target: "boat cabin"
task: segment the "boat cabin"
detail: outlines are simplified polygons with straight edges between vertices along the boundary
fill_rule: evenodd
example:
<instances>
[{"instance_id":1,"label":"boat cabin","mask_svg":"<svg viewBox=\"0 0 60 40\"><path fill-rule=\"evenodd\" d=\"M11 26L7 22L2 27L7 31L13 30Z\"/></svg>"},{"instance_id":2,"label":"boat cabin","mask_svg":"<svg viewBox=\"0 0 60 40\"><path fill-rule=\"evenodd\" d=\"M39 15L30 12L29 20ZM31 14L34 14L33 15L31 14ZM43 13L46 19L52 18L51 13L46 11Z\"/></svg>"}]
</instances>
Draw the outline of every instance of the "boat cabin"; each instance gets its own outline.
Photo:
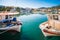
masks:
<instances>
[{"instance_id":1,"label":"boat cabin","mask_svg":"<svg viewBox=\"0 0 60 40\"><path fill-rule=\"evenodd\" d=\"M53 29L60 30L60 14L49 14L48 16L48 20L49 26L51 26Z\"/></svg>"},{"instance_id":2,"label":"boat cabin","mask_svg":"<svg viewBox=\"0 0 60 40\"><path fill-rule=\"evenodd\" d=\"M0 27L3 27L8 26L14 22L15 23L16 23L16 19L17 21L16 17L13 16L20 13L18 12L12 12L14 13L10 12L1 12L0 15L0 24L1 26ZM11 23L11 21L12 21L12 22Z\"/></svg>"},{"instance_id":3,"label":"boat cabin","mask_svg":"<svg viewBox=\"0 0 60 40\"><path fill-rule=\"evenodd\" d=\"M12 12L14 13L10 12L1 12L0 15L0 20L4 19L8 19L12 17L15 17L13 16L20 13L17 12Z\"/></svg>"}]
</instances>

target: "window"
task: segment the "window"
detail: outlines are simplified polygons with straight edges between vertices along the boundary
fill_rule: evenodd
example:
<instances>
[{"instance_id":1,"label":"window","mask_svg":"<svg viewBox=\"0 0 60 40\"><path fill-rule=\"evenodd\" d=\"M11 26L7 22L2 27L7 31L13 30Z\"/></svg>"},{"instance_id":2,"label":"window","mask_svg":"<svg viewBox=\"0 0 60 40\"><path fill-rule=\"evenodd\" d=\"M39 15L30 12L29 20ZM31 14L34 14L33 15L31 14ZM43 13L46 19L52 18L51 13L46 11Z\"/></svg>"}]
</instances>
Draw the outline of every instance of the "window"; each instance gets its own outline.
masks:
<instances>
[{"instance_id":1,"label":"window","mask_svg":"<svg viewBox=\"0 0 60 40\"><path fill-rule=\"evenodd\" d=\"M5 19L8 19L8 15L7 16L6 14Z\"/></svg>"},{"instance_id":2,"label":"window","mask_svg":"<svg viewBox=\"0 0 60 40\"><path fill-rule=\"evenodd\" d=\"M58 15L53 15L53 19L55 20L58 20Z\"/></svg>"},{"instance_id":3,"label":"window","mask_svg":"<svg viewBox=\"0 0 60 40\"><path fill-rule=\"evenodd\" d=\"M0 14L0 16L0 21L2 18Z\"/></svg>"}]
</instances>

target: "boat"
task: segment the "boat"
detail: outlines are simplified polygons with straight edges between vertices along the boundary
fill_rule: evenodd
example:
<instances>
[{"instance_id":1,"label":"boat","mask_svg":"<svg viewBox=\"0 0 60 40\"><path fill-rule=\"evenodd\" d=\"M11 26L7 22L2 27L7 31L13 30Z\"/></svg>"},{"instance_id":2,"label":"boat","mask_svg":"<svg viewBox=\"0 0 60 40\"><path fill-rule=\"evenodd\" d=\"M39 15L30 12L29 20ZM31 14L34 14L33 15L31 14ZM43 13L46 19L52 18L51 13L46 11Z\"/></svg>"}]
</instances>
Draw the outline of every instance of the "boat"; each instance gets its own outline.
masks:
<instances>
[{"instance_id":1,"label":"boat","mask_svg":"<svg viewBox=\"0 0 60 40\"><path fill-rule=\"evenodd\" d=\"M14 33L14 32L20 32L21 30L20 31L22 23L22 22L15 17L16 14L19 14L19 12L1 12L0 15L0 34L2 34L6 32L10 32ZM13 32L11 31L15 31Z\"/></svg>"},{"instance_id":2,"label":"boat","mask_svg":"<svg viewBox=\"0 0 60 40\"><path fill-rule=\"evenodd\" d=\"M44 22L39 25L39 27L44 35L45 36L60 36L60 14L47 14L48 21Z\"/></svg>"}]
</instances>

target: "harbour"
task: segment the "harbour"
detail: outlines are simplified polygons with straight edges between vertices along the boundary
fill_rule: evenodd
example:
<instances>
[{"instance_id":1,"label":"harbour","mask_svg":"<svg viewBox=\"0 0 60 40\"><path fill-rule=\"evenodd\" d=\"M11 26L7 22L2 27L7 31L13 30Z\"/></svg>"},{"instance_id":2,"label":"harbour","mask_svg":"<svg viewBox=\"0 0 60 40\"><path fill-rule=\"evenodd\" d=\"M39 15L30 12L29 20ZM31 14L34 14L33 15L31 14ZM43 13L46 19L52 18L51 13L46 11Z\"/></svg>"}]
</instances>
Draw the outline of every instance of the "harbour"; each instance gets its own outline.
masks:
<instances>
[{"instance_id":1,"label":"harbour","mask_svg":"<svg viewBox=\"0 0 60 40\"><path fill-rule=\"evenodd\" d=\"M60 0L0 0L0 40L60 40Z\"/></svg>"},{"instance_id":2,"label":"harbour","mask_svg":"<svg viewBox=\"0 0 60 40\"><path fill-rule=\"evenodd\" d=\"M38 39L38 40L42 39L43 40L42 38L44 37L42 34L42 33L39 28L39 24L47 20L46 16L44 15L36 14L33 14L29 15L24 15L20 17L17 17L22 21L22 25L23 23L21 30L20 28L21 32L14 35L11 35L11 34L7 32L7 33L2 34L3 37L0 39L4 38L5 40L9 39L10 40L11 37L11 40L13 39L16 40L16 39L23 40L34 40L32 39L36 40ZM14 38L12 37L15 36ZM39 37L42 36L41 38ZM8 35L9 37L7 37ZM42 19L42 17L43 17L43 18ZM28 20L28 18L29 18L29 19ZM40 20L41 20L41 21L40 22ZM6 35L6 36L5 37L5 35ZM10 35L11 36L9 36L9 35ZM36 38L37 39L35 39L35 38Z\"/></svg>"}]
</instances>

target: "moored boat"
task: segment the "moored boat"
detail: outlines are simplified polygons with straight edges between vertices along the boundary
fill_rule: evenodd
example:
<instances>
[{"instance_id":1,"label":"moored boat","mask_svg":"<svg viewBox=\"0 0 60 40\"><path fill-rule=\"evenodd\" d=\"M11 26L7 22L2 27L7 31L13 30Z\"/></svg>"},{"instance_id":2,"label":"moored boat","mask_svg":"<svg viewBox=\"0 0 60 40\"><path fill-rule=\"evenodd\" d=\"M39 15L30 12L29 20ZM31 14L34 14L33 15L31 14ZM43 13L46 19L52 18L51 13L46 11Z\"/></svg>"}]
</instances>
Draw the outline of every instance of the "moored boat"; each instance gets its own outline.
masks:
<instances>
[{"instance_id":1,"label":"moored boat","mask_svg":"<svg viewBox=\"0 0 60 40\"><path fill-rule=\"evenodd\" d=\"M19 14L19 12L1 12L0 15L0 34L4 33L8 31L12 32L10 31L20 32L21 27L22 23L21 21L17 19L14 15Z\"/></svg>"},{"instance_id":2,"label":"moored boat","mask_svg":"<svg viewBox=\"0 0 60 40\"><path fill-rule=\"evenodd\" d=\"M41 24L40 25L39 27L44 35L45 36L60 36L60 15L58 14L49 14L48 17L48 21Z\"/></svg>"}]
</instances>

